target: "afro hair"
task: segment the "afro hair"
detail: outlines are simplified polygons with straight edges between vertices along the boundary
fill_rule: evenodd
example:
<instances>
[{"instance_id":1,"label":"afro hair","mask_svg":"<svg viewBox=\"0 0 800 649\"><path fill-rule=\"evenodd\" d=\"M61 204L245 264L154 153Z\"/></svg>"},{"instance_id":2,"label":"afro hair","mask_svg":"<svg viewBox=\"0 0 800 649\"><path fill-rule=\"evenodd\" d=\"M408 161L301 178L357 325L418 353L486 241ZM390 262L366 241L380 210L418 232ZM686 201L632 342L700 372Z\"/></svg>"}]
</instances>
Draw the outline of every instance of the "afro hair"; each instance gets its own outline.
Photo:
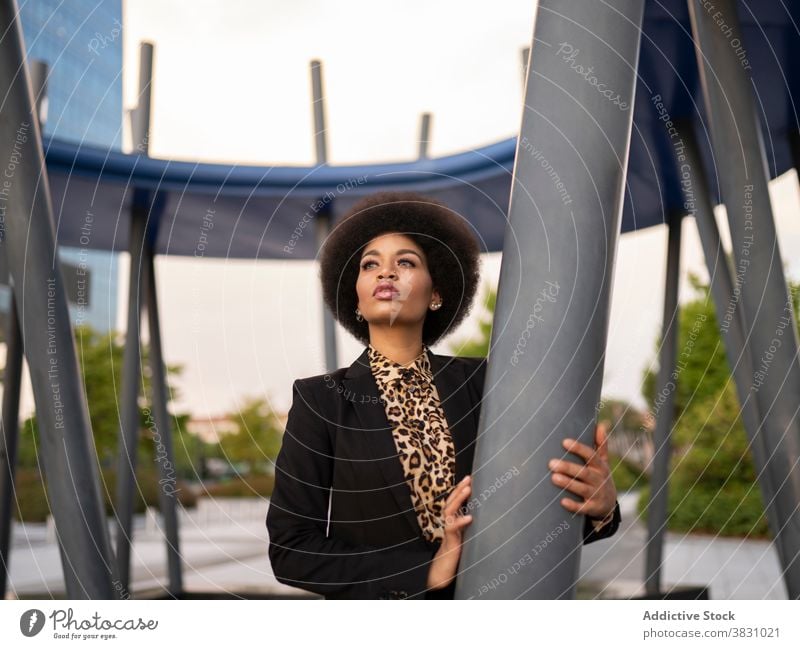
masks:
<instances>
[{"instance_id":1,"label":"afro hair","mask_svg":"<svg viewBox=\"0 0 800 649\"><path fill-rule=\"evenodd\" d=\"M436 311L428 310L422 332L423 343L429 346L456 328L470 311L480 278L480 252L477 240L465 220L441 202L414 192L378 192L364 198L354 205L328 236L320 252L320 277L325 304L339 323L365 345L370 341L367 320L357 321L355 311L358 301L356 289L361 253L365 245L376 237L389 232L401 233L415 241L425 254L433 285L442 296L442 307Z\"/></svg>"}]
</instances>

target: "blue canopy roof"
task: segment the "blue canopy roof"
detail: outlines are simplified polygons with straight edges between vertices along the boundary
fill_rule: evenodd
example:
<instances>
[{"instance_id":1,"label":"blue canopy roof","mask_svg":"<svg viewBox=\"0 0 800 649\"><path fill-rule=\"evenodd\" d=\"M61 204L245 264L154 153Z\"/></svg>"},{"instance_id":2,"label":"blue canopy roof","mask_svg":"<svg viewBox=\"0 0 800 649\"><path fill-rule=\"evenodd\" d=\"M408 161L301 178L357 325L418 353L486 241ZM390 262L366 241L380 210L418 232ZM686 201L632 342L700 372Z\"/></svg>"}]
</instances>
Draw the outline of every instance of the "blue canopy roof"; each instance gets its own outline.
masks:
<instances>
[{"instance_id":1,"label":"blue canopy roof","mask_svg":"<svg viewBox=\"0 0 800 649\"><path fill-rule=\"evenodd\" d=\"M259 259L313 259L316 255L313 215L332 207L334 220L365 194L386 189L419 191L443 201L470 220L486 251L502 250L516 144L515 138L456 155L404 163L354 166L266 167L168 161L46 139L44 143L59 244L121 251L128 249L129 215L134 204L149 211L148 232L160 254ZM711 153L686 2L681 0L659 2L647 0L622 229L626 232L663 223L670 212L683 209L683 198L673 156L673 144L663 118L690 120L700 141L701 153L717 201L715 168ZM774 178L793 166L790 138L798 131L797 99L800 88L800 3L739 2L739 14L743 27L745 63L751 65L757 106L760 111L769 175Z\"/></svg>"}]
</instances>

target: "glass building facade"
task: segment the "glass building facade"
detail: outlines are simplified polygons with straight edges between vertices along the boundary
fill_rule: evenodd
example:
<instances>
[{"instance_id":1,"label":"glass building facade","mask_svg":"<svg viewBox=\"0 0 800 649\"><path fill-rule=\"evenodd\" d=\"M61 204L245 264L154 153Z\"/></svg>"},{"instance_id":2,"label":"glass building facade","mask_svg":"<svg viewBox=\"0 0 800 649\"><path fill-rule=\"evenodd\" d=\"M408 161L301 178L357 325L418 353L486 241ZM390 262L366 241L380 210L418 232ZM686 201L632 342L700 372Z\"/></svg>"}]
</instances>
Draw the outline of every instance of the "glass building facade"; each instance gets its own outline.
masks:
<instances>
[{"instance_id":1,"label":"glass building facade","mask_svg":"<svg viewBox=\"0 0 800 649\"><path fill-rule=\"evenodd\" d=\"M28 60L44 60L48 65L44 134L63 140L117 150L121 150L123 109L122 104L122 0L20 0L18 4ZM102 333L117 327L118 257L114 252L62 247L59 252L70 301L70 311L75 325L87 324ZM7 287L2 287L2 309L7 314L9 294Z\"/></svg>"},{"instance_id":2,"label":"glass building facade","mask_svg":"<svg viewBox=\"0 0 800 649\"><path fill-rule=\"evenodd\" d=\"M28 58L46 61L50 68L47 84L47 115L44 133L60 139L120 149L122 139L122 1L118 0L24 0L18 3Z\"/></svg>"}]
</instances>

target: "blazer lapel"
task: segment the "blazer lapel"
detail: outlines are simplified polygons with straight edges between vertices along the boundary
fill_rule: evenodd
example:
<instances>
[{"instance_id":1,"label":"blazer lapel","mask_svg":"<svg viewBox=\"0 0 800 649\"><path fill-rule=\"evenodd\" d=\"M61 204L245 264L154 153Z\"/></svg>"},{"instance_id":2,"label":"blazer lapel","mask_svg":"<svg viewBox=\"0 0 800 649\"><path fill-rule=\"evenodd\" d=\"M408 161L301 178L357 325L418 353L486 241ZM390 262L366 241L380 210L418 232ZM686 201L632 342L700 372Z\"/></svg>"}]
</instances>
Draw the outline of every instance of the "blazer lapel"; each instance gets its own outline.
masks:
<instances>
[{"instance_id":1,"label":"blazer lapel","mask_svg":"<svg viewBox=\"0 0 800 649\"><path fill-rule=\"evenodd\" d=\"M348 368L343 379L344 394L354 409L369 450L369 455L377 461L387 486L402 513L417 535L421 531L412 505L410 488L406 482L390 425L369 363L367 347ZM438 355L428 351L435 384L453 441L456 455L456 484L466 475L473 451L470 446L474 443L476 433L473 413L462 365L453 361L452 357Z\"/></svg>"},{"instance_id":2,"label":"blazer lapel","mask_svg":"<svg viewBox=\"0 0 800 649\"><path fill-rule=\"evenodd\" d=\"M463 364L455 361L453 357L430 353L431 370L434 376L434 381L451 435L453 439L456 456L456 466L455 481L456 485L467 474L474 450L472 446L476 437L475 421L472 410L477 405L471 403Z\"/></svg>"}]
</instances>

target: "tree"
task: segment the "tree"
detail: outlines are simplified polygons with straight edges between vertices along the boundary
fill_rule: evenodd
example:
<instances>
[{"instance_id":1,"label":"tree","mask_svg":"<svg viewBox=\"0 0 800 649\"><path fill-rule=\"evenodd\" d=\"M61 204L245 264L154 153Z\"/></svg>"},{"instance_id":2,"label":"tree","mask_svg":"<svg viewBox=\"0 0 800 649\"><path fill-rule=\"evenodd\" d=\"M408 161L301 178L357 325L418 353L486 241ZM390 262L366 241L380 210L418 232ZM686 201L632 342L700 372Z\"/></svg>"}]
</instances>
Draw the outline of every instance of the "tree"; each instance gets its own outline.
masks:
<instances>
[{"instance_id":1,"label":"tree","mask_svg":"<svg viewBox=\"0 0 800 649\"><path fill-rule=\"evenodd\" d=\"M668 527L673 530L759 536L769 534L747 436L742 423L735 384L731 376L708 287L700 282L696 276L689 276L700 297L681 307L679 319L678 350L679 360L674 377L676 403L668 502ZM644 389L646 398L657 410L657 398L655 394L655 373L648 373ZM797 322L800 306L800 284L789 283ZM644 490L639 501L639 510L643 515L650 495Z\"/></svg>"},{"instance_id":2,"label":"tree","mask_svg":"<svg viewBox=\"0 0 800 649\"><path fill-rule=\"evenodd\" d=\"M100 333L88 325L78 325L74 331L75 339L98 462L101 467L113 467L116 463L120 422L119 417L121 405L120 396L123 352L125 343L124 337L116 332ZM142 345L142 379L146 396L139 396L140 428L143 432L140 438L140 453L142 461L153 457L152 415L147 416L145 408L152 409L150 397L152 388L148 345ZM21 425L18 464L23 467L35 467L37 463L38 434L35 413ZM173 416L176 455L183 454L188 444L181 443L182 433L189 414L182 414ZM167 365L168 402L180 397L178 391L170 382L170 377L179 376L183 368L179 365Z\"/></svg>"},{"instance_id":3,"label":"tree","mask_svg":"<svg viewBox=\"0 0 800 649\"><path fill-rule=\"evenodd\" d=\"M277 417L264 399L250 397L236 414L230 417L238 419L236 432L225 434L220 440L220 446L223 454L231 464L245 463L248 473L261 474L271 471L280 449L282 437L282 427Z\"/></svg>"},{"instance_id":4,"label":"tree","mask_svg":"<svg viewBox=\"0 0 800 649\"><path fill-rule=\"evenodd\" d=\"M483 311L478 323L479 329L479 333L473 337L451 345L451 353L461 356L486 358L488 355L490 347L492 326L497 294L496 290L488 285L484 285L484 294L480 301Z\"/></svg>"}]
</instances>

